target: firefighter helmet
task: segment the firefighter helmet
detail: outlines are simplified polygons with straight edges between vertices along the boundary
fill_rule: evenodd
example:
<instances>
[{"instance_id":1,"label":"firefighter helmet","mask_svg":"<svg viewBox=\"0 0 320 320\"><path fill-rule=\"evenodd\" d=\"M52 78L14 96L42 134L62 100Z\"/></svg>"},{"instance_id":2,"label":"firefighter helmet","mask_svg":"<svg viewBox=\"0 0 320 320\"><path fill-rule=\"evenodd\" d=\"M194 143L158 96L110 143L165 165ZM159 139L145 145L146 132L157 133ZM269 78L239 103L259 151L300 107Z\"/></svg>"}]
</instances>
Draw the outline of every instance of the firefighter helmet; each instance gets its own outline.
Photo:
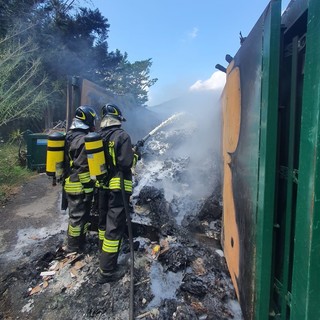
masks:
<instances>
[{"instance_id":1,"label":"firefighter helmet","mask_svg":"<svg viewBox=\"0 0 320 320\"><path fill-rule=\"evenodd\" d=\"M115 105L113 104L107 104L102 107L102 117L109 116L110 116L122 122L127 120L123 117L121 110Z\"/></svg>"},{"instance_id":2,"label":"firefighter helmet","mask_svg":"<svg viewBox=\"0 0 320 320\"><path fill-rule=\"evenodd\" d=\"M97 117L96 113L92 107L87 105L83 105L78 107L75 112L75 118L81 121L87 128L83 128L86 129L90 129L95 127L95 121L97 118Z\"/></svg>"}]
</instances>

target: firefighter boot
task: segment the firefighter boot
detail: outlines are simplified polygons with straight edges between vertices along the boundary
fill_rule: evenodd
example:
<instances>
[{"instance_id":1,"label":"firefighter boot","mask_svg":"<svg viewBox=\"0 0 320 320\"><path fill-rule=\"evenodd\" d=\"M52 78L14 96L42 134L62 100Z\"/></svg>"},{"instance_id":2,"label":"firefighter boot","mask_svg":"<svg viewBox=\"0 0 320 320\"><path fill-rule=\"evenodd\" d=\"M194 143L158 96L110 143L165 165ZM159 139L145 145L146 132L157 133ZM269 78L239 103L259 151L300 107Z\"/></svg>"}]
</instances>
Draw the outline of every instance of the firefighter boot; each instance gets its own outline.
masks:
<instances>
[{"instance_id":1,"label":"firefighter boot","mask_svg":"<svg viewBox=\"0 0 320 320\"><path fill-rule=\"evenodd\" d=\"M80 250L80 242L81 240L79 236L77 237L73 237L69 235L68 234L67 241L67 245L65 251L68 253L75 252L79 252Z\"/></svg>"},{"instance_id":2,"label":"firefighter boot","mask_svg":"<svg viewBox=\"0 0 320 320\"><path fill-rule=\"evenodd\" d=\"M108 272L104 272L100 269L99 268L97 279L97 283L102 284L117 281L121 278L123 277L126 272L126 266L122 265L118 265L116 269Z\"/></svg>"},{"instance_id":3,"label":"firefighter boot","mask_svg":"<svg viewBox=\"0 0 320 320\"><path fill-rule=\"evenodd\" d=\"M81 234L79 238L80 238L79 241L79 250L82 252L86 252L87 247L86 245L87 243L86 238L86 234Z\"/></svg>"}]
</instances>

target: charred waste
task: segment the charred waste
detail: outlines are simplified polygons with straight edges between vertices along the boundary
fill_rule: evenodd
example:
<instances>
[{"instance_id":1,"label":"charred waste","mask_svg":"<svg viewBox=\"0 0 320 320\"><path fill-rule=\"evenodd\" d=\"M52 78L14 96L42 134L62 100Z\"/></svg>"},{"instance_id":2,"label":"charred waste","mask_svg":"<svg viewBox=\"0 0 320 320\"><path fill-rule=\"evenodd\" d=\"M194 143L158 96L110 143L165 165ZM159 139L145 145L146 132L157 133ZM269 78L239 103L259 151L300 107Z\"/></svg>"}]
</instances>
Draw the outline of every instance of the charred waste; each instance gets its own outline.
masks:
<instances>
[{"instance_id":1,"label":"charred waste","mask_svg":"<svg viewBox=\"0 0 320 320\"><path fill-rule=\"evenodd\" d=\"M134 191L131 201L131 211L134 240L134 319L242 319L240 310L228 271L220 243L221 227L221 197L219 151L219 145L210 144L199 126L195 118L186 113L150 137L142 148L142 160L138 163L134 175ZM95 282L99 263L97 233L93 231L89 233L86 250L80 254L66 254L61 250L65 238L66 212L57 212L55 219L62 221L60 227L56 227L53 233L36 239L23 247L19 254L5 254L1 251L1 282L0 319L56 319L57 315L62 319L128 319L130 283L130 251L127 237L123 242L119 262L128 267L125 276L117 282L102 285ZM36 179L45 185L48 181L46 175L39 175ZM27 237L32 238L32 234L25 231ZM59 198L55 204L59 207ZM51 227L44 223L45 228Z\"/></svg>"}]
</instances>

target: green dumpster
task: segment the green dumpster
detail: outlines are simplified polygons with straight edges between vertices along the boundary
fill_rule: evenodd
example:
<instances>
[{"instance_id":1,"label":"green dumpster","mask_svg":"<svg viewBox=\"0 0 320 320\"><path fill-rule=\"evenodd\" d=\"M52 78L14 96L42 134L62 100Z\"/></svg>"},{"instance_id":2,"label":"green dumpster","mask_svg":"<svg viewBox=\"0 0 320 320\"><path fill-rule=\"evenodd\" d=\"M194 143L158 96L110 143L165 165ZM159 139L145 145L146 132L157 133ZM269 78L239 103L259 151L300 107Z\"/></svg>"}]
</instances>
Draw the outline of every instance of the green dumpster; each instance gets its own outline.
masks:
<instances>
[{"instance_id":1,"label":"green dumpster","mask_svg":"<svg viewBox=\"0 0 320 320\"><path fill-rule=\"evenodd\" d=\"M36 170L39 172L44 172L46 167L46 159L47 141L48 135L43 133L33 133L35 134L30 134L26 137L27 147L27 167L31 170Z\"/></svg>"}]
</instances>

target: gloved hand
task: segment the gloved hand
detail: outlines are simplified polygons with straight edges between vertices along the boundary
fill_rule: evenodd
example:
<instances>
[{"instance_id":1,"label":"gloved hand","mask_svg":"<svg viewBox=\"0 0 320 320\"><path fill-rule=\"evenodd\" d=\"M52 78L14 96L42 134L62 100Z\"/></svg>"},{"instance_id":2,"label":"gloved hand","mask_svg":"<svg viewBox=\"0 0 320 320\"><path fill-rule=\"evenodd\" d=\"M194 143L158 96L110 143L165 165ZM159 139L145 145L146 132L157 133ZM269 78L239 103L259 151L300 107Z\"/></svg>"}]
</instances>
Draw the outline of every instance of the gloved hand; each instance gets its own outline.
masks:
<instances>
[{"instance_id":1,"label":"gloved hand","mask_svg":"<svg viewBox=\"0 0 320 320\"><path fill-rule=\"evenodd\" d=\"M134 150L134 155L137 159L138 160L142 159L141 158L141 151L140 153L139 149L135 149L137 150Z\"/></svg>"},{"instance_id":2,"label":"gloved hand","mask_svg":"<svg viewBox=\"0 0 320 320\"><path fill-rule=\"evenodd\" d=\"M144 146L144 141L143 140L139 140L136 144L137 149L139 149L139 148Z\"/></svg>"}]
</instances>

